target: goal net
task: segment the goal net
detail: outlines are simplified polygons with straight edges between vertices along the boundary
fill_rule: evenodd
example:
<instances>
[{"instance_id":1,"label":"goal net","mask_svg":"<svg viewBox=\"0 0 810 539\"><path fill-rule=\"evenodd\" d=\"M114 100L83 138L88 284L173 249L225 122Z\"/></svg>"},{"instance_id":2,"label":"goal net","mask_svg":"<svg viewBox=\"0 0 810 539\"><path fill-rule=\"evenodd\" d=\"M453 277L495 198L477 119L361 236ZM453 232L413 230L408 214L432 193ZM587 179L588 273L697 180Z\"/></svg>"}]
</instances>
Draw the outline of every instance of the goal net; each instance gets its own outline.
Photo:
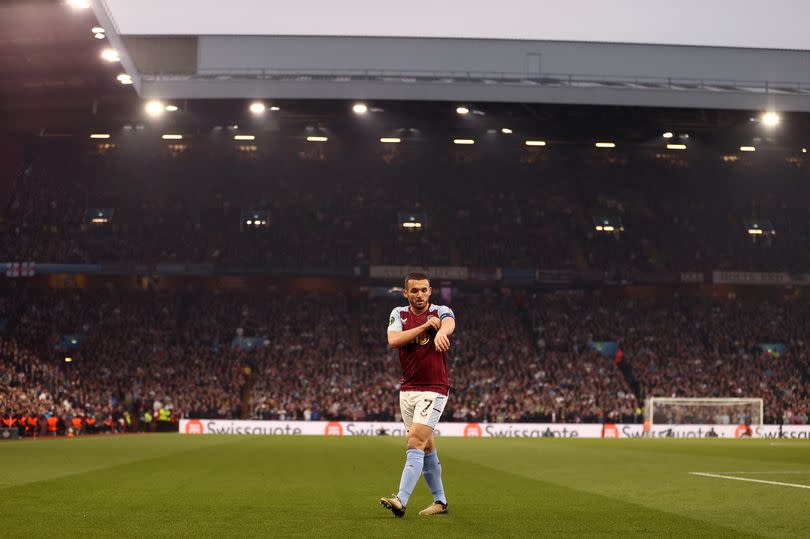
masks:
<instances>
[{"instance_id":1,"label":"goal net","mask_svg":"<svg viewBox=\"0 0 810 539\"><path fill-rule=\"evenodd\" d=\"M670 425L763 425L763 399L759 398L673 398L651 397L647 400L645 418L649 426L665 424Z\"/></svg>"}]
</instances>

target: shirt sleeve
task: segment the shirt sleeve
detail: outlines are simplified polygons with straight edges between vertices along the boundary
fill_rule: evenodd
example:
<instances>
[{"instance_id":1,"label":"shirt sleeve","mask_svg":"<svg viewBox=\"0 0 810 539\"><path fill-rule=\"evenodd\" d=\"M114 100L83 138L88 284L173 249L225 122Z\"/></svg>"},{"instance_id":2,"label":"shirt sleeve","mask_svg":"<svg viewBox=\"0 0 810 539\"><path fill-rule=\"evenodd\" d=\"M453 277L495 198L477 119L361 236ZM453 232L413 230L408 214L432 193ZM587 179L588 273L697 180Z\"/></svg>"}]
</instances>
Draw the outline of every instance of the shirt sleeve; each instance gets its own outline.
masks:
<instances>
[{"instance_id":1,"label":"shirt sleeve","mask_svg":"<svg viewBox=\"0 0 810 539\"><path fill-rule=\"evenodd\" d=\"M437 316L441 319L448 317L455 319L455 316L453 312L449 307L445 306L439 306L437 314Z\"/></svg>"},{"instance_id":2,"label":"shirt sleeve","mask_svg":"<svg viewBox=\"0 0 810 539\"><path fill-rule=\"evenodd\" d=\"M389 324L388 327L387 332L399 331L403 331L402 321L399 312L400 311L396 308L392 310L389 320Z\"/></svg>"}]
</instances>

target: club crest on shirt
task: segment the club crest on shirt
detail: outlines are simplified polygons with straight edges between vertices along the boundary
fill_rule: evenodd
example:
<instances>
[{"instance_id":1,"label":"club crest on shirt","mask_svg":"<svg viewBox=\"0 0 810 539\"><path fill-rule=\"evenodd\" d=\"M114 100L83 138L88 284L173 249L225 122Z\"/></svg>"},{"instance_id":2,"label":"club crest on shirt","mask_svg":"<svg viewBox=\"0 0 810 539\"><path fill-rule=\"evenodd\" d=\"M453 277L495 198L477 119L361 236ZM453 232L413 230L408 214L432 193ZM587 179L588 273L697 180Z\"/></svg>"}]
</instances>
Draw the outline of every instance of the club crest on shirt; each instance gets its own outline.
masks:
<instances>
[{"instance_id":1,"label":"club crest on shirt","mask_svg":"<svg viewBox=\"0 0 810 539\"><path fill-rule=\"evenodd\" d=\"M425 345L429 342L430 338L427 331L426 331L422 333L417 337L417 343L420 345Z\"/></svg>"}]
</instances>

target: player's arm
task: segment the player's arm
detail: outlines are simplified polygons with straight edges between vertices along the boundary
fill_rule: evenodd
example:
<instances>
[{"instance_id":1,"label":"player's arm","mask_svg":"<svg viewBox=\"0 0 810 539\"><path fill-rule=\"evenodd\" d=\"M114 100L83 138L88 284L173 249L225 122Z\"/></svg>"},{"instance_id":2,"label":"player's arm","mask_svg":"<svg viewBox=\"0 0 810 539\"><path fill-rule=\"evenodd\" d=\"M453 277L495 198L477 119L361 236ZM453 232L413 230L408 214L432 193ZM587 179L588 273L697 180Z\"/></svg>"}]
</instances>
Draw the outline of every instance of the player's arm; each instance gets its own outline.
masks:
<instances>
[{"instance_id":1,"label":"player's arm","mask_svg":"<svg viewBox=\"0 0 810 539\"><path fill-rule=\"evenodd\" d=\"M388 341L389 347L393 349L402 347L417 338L423 332L431 328L436 329L438 325L438 318L431 318L425 323L418 327L403 331L390 330L388 333Z\"/></svg>"},{"instance_id":2,"label":"player's arm","mask_svg":"<svg viewBox=\"0 0 810 539\"><path fill-rule=\"evenodd\" d=\"M455 323L455 319L452 317L447 317L441 320L441 325L437 333L442 333L448 336L454 332L456 324Z\"/></svg>"},{"instance_id":3,"label":"player's arm","mask_svg":"<svg viewBox=\"0 0 810 539\"><path fill-rule=\"evenodd\" d=\"M455 331L455 319L453 311L448 307L440 307L438 314L440 321L440 326L434 339L435 349L440 352L446 352L450 346L449 336Z\"/></svg>"},{"instance_id":4,"label":"player's arm","mask_svg":"<svg viewBox=\"0 0 810 539\"><path fill-rule=\"evenodd\" d=\"M389 347L393 349L401 347L409 343L419 336L423 332L430 328L439 329L440 321L437 317L429 318L425 324L408 330L403 330L402 323L398 310L394 309L391 314L389 321L388 331L387 335Z\"/></svg>"}]
</instances>

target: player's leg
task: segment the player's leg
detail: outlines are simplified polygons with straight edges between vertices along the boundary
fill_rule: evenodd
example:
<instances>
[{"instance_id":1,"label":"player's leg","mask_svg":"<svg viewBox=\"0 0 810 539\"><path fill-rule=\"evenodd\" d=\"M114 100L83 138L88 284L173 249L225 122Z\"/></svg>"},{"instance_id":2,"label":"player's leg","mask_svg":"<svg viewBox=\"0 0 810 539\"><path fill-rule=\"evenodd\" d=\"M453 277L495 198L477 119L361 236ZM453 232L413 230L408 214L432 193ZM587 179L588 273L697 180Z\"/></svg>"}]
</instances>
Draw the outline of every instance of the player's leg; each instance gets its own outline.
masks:
<instances>
[{"instance_id":1,"label":"player's leg","mask_svg":"<svg viewBox=\"0 0 810 539\"><path fill-rule=\"evenodd\" d=\"M434 436L432 431L429 439L425 447L425 451L426 455L429 454L435 450L435 440Z\"/></svg>"},{"instance_id":2,"label":"player's leg","mask_svg":"<svg viewBox=\"0 0 810 539\"><path fill-rule=\"evenodd\" d=\"M406 504L422 470L424 454L422 450L412 450L410 446L415 426L413 422L416 405L419 401L420 393L407 391L400 393L400 406L402 418L408 433L408 449L406 453L406 463L402 473L399 494L386 497L380 499L381 505L392 512L397 517L404 517ZM409 490L403 492L403 483L407 488L415 471L415 478ZM416 466L417 455L421 455L418 459L418 472Z\"/></svg>"},{"instance_id":3,"label":"player's leg","mask_svg":"<svg viewBox=\"0 0 810 539\"><path fill-rule=\"evenodd\" d=\"M419 512L421 516L447 513L447 501L441 477L442 471L433 434L431 433L430 439L425 449L425 455L423 469L423 475L428 486L433 496L434 502L426 508Z\"/></svg>"},{"instance_id":4,"label":"player's leg","mask_svg":"<svg viewBox=\"0 0 810 539\"><path fill-rule=\"evenodd\" d=\"M418 513L423 516L427 515L444 514L448 512L447 505L447 501L442 481L442 470L438 455L435 438L431 430L431 435L425 449L425 455L423 467L423 474L426 482L433 496L434 502L429 506ZM428 425L434 429L437 425L446 404L447 396L436 394L434 401L427 419Z\"/></svg>"},{"instance_id":5,"label":"player's leg","mask_svg":"<svg viewBox=\"0 0 810 539\"><path fill-rule=\"evenodd\" d=\"M408 435L406 455L406 462L402 474L397 498L406 506L419 478L422 474L425 456L425 448L432 434L432 428L426 425L414 422L409 430Z\"/></svg>"},{"instance_id":6,"label":"player's leg","mask_svg":"<svg viewBox=\"0 0 810 539\"><path fill-rule=\"evenodd\" d=\"M433 431L439 420L446 403L447 396L432 392L421 392L412 396L414 403L412 424L408 432L407 455L406 465L403 473L397 498L406 506L417 481L424 468L425 458L425 449L430 445L434 449L433 453L435 458L435 439L433 439Z\"/></svg>"}]
</instances>

